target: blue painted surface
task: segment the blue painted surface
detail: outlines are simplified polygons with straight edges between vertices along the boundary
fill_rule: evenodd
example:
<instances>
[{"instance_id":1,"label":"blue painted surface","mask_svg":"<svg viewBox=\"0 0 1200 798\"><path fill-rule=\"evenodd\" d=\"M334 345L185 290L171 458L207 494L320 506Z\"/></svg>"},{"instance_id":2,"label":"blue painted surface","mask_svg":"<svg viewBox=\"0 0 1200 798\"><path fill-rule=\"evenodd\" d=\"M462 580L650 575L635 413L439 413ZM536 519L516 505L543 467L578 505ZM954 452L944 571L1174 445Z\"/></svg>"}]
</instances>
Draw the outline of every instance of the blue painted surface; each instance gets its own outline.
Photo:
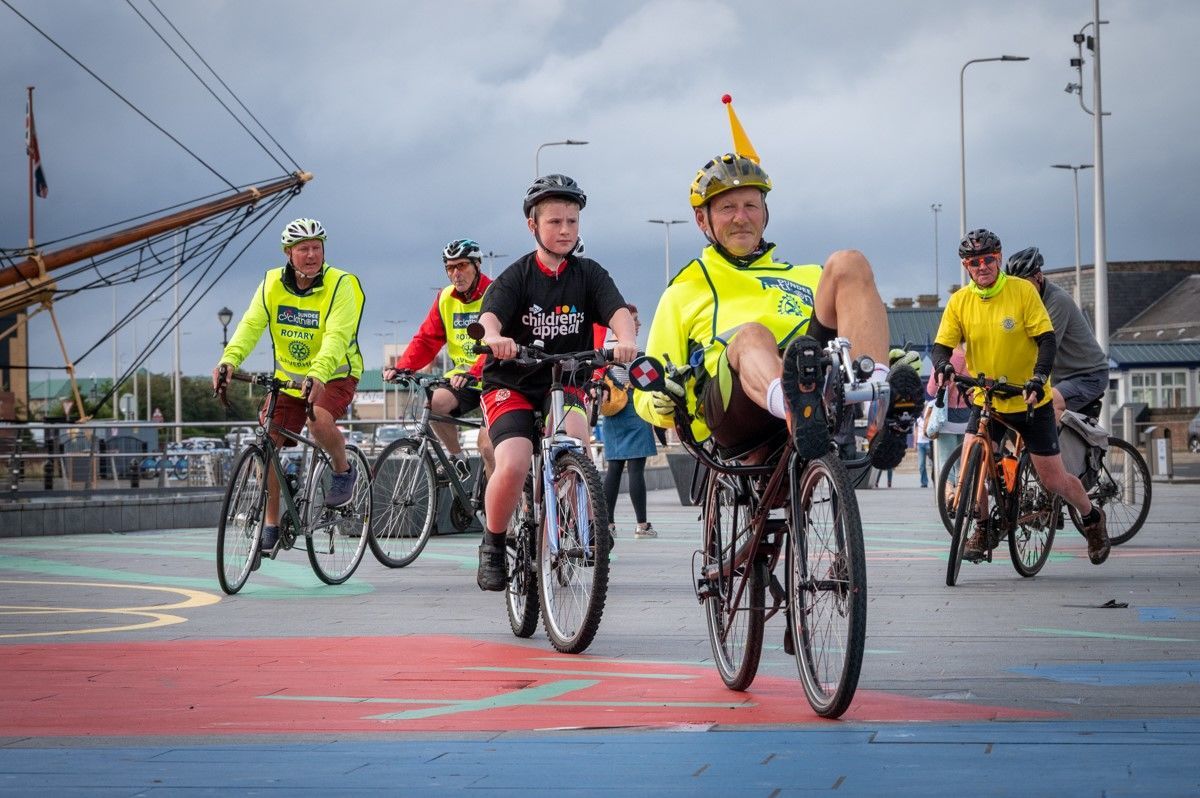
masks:
<instances>
[{"instance_id":1,"label":"blue painted surface","mask_svg":"<svg viewBox=\"0 0 1200 798\"><path fill-rule=\"evenodd\" d=\"M1148 607L1139 609L1139 621L1144 622L1200 622L1200 606L1189 606L1187 607Z\"/></svg>"},{"instance_id":2,"label":"blue painted surface","mask_svg":"<svg viewBox=\"0 0 1200 798\"><path fill-rule=\"evenodd\" d=\"M1089 684L1106 687L1121 686L1184 684L1200 684L1200 660L1156 661L1097 663L1084 663L1010 668L1009 671L1052 681L1076 684Z\"/></svg>"},{"instance_id":3,"label":"blue painted surface","mask_svg":"<svg viewBox=\"0 0 1200 798\"><path fill-rule=\"evenodd\" d=\"M1200 720L997 722L973 724L830 724L756 731L507 734L491 739L406 739L358 741L170 744L118 747L0 748L0 795L150 795L314 794L462 795L464 790L527 797L531 794L578 795L805 795L830 791L837 796L898 795L1067 795L1144 796L1192 795L1200 790ZM1069 760L1068 769L1052 764Z\"/></svg>"}]
</instances>

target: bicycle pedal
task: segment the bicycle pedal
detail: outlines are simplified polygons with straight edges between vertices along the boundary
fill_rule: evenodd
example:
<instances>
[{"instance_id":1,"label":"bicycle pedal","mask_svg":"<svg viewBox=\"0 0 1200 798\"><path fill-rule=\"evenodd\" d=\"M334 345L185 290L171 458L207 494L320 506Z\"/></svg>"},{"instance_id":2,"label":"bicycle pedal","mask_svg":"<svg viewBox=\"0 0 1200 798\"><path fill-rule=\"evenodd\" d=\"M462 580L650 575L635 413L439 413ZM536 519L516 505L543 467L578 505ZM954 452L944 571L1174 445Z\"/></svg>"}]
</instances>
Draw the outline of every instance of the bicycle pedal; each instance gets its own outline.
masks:
<instances>
[{"instance_id":1,"label":"bicycle pedal","mask_svg":"<svg viewBox=\"0 0 1200 798\"><path fill-rule=\"evenodd\" d=\"M708 599L717 597L719 593L716 585L706 579L696 579L695 594L699 603L703 604Z\"/></svg>"},{"instance_id":2,"label":"bicycle pedal","mask_svg":"<svg viewBox=\"0 0 1200 798\"><path fill-rule=\"evenodd\" d=\"M795 655L795 648L790 619L788 625L785 629L783 644L783 649L786 655Z\"/></svg>"}]
</instances>

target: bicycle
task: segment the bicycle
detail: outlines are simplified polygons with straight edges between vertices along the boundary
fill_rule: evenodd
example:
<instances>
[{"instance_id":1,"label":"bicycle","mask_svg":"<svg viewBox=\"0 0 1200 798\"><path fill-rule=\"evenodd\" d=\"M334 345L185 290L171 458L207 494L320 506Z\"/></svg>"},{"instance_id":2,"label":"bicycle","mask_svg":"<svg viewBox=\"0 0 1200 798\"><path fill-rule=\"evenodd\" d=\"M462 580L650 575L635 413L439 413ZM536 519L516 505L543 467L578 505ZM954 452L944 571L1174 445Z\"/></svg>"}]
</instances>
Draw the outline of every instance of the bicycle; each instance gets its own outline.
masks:
<instances>
[{"instance_id":1,"label":"bicycle","mask_svg":"<svg viewBox=\"0 0 1200 798\"><path fill-rule=\"evenodd\" d=\"M1006 538L1013 567L1023 577L1034 577L1048 560L1057 524L1060 498L1046 490L1039 481L1030 456L1024 449L1022 436L994 410L994 397L1020 397L1024 388L1010 384L1004 379L990 379L981 374L976 378L953 375L953 382L959 386L975 388L984 396L978 427L953 495L954 519L946 576L946 586L954 586L958 580L966 544L979 523L983 522L985 548L981 560L991 562L993 550ZM990 431L991 423L1000 423L1014 435L1011 449L992 440ZM936 403L942 407L946 386L937 391Z\"/></svg>"},{"instance_id":2,"label":"bicycle","mask_svg":"<svg viewBox=\"0 0 1200 798\"><path fill-rule=\"evenodd\" d=\"M761 660L765 622L782 610L786 620L784 650L794 656L809 705L820 717L837 718L847 710L856 691L865 646L867 583L864 543L857 498L846 468L866 465L866 455L845 463L834 450L806 462L795 452L790 435L784 429L765 445L772 451L763 464L743 464L726 457L713 442L696 442L683 398L676 398L675 428L683 447L707 469L702 490L703 548L692 555L697 600L704 606L707 629L717 669L726 687L743 692L753 683ZM887 383L866 382L875 367L871 357L850 360L848 339L836 338L823 349L814 381L821 382L825 415L831 434L840 428L857 402L873 400L888 403ZM663 391L665 375L682 385L689 371L646 357L630 364L631 381L638 390ZM785 585L781 585L774 571L784 561Z\"/></svg>"},{"instance_id":3,"label":"bicycle","mask_svg":"<svg viewBox=\"0 0 1200 798\"><path fill-rule=\"evenodd\" d=\"M466 531L482 509L486 475L481 457L468 475L461 473L451 460L438 436L434 432L429 422L446 422L478 430L482 425L481 421L440 415L432 412L432 395L437 388L449 386L449 380L426 374L415 373L396 378L395 383L407 383L424 391L423 407L416 415L413 436L395 439L377 456L373 470L373 503L376 513L370 544L375 557L386 567L401 568L414 562L426 545L432 532L437 510L438 487L449 487L453 497L449 519L457 531Z\"/></svg>"},{"instance_id":4,"label":"bicycle","mask_svg":"<svg viewBox=\"0 0 1200 798\"><path fill-rule=\"evenodd\" d=\"M325 507L325 497L330 489L332 469L327 455L315 442L275 425L272 418L281 389L303 387L299 384L272 376L222 372L218 393L222 398L229 378L267 388L269 393L263 423L255 428L255 441L247 445L238 459L224 497L217 533L217 567L219 583L226 594L237 594L264 556L273 560L281 550L291 549L301 537L305 540L311 567L321 582L332 585L344 583L359 566L370 536L371 518L370 466L356 446L346 446L347 455L357 467L359 475L351 501L339 508ZM280 487L281 509L278 542L268 551L259 551L268 494L268 474L273 474ZM273 441L272 432L308 449L307 466L289 473L280 460L280 447Z\"/></svg>"},{"instance_id":5,"label":"bicycle","mask_svg":"<svg viewBox=\"0 0 1200 798\"><path fill-rule=\"evenodd\" d=\"M1086 442L1083 473L1078 475L1093 503L1105 511L1110 543L1115 546L1128 542L1139 532L1148 516L1152 497L1152 486L1148 465L1138 449L1124 439L1109 435L1104 447ZM949 534L953 532L953 496L956 488L962 449L961 444L951 454L941 468L937 485L937 497L939 513ZM1079 423L1098 429L1100 404L1098 400L1076 413L1069 411ZM1082 531L1082 522L1074 508L1067 504L1068 512L1076 528ZM1061 515L1055 526L1062 528ZM1059 497L1060 508L1063 503Z\"/></svg>"},{"instance_id":6,"label":"bicycle","mask_svg":"<svg viewBox=\"0 0 1200 798\"><path fill-rule=\"evenodd\" d=\"M539 615L552 646L561 653L579 654L589 646L598 631L606 601L612 541L608 533L608 513L601 478L589 456L585 442L564 433L566 410L563 380L564 372L599 367L612 361L611 349L551 355L536 346L519 348L515 362L526 365L551 364L551 382L548 413L535 410L535 428L538 432L530 471L506 534L506 557L508 581L505 591L507 613L513 635L526 639L534 633ZM478 342L484 331L477 323L468 328L468 334ZM475 353L490 354L490 348L477 343Z\"/></svg>"}]
</instances>

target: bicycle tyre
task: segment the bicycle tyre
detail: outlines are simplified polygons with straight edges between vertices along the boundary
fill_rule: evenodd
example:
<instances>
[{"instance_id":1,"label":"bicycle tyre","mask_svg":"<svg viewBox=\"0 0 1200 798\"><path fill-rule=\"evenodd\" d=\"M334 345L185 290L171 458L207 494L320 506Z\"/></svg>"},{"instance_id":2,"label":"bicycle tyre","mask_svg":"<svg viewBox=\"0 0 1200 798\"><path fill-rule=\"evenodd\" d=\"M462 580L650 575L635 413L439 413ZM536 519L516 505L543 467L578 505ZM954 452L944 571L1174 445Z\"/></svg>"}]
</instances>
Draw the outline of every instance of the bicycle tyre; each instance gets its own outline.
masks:
<instances>
[{"instance_id":1,"label":"bicycle tyre","mask_svg":"<svg viewBox=\"0 0 1200 798\"><path fill-rule=\"evenodd\" d=\"M867 604L867 578L862 525L856 495L845 466L835 454L810 461L798 477L800 484L796 492L803 520L793 526L788 579L791 632L799 674L810 706L818 715L828 718L839 718L850 705L857 689L865 647Z\"/></svg>"},{"instance_id":2,"label":"bicycle tyre","mask_svg":"<svg viewBox=\"0 0 1200 798\"><path fill-rule=\"evenodd\" d=\"M936 486L937 493L936 497L939 515L948 534L952 536L954 527L954 509L952 505L953 494L957 484L957 480L961 464L962 445L961 444L953 450L940 469Z\"/></svg>"},{"instance_id":3,"label":"bicycle tyre","mask_svg":"<svg viewBox=\"0 0 1200 798\"><path fill-rule=\"evenodd\" d=\"M240 455L224 497L217 532L216 560L219 585L226 594L233 595L243 587L253 567L259 549L266 503L267 467L265 453L259 445L249 445Z\"/></svg>"},{"instance_id":4,"label":"bicycle tyre","mask_svg":"<svg viewBox=\"0 0 1200 798\"><path fill-rule=\"evenodd\" d=\"M413 438L402 438L390 443L376 459L373 471L373 506L376 512L370 536L370 548L379 562L390 568L402 568L412 563L419 555L429 540L435 519L436 481L432 465L428 458L420 456L421 440Z\"/></svg>"},{"instance_id":5,"label":"bicycle tyre","mask_svg":"<svg viewBox=\"0 0 1200 798\"><path fill-rule=\"evenodd\" d=\"M704 565L716 569L717 581L715 586L709 582L704 602L706 623L715 664L724 684L731 690L745 691L754 680L760 663L765 625L765 565L761 563L736 563L749 541L748 529L749 506L738 499L738 488L715 473L709 473L704 506Z\"/></svg>"},{"instance_id":6,"label":"bicycle tyre","mask_svg":"<svg viewBox=\"0 0 1200 798\"><path fill-rule=\"evenodd\" d=\"M971 535L976 525L976 510L975 506L984 449L982 443L972 447L959 489L960 496L955 511L955 519L946 571L946 586L955 586L959 575L966 542Z\"/></svg>"},{"instance_id":7,"label":"bicycle tyre","mask_svg":"<svg viewBox=\"0 0 1200 798\"><path fill-rule=\"evenodd\" d=\"M529 638L535 631L539 617L539 589L537 583L537 546L539 526L532 513L534 499L531 478L527 477L523 490L521 503L510 521L506 537L506 557L509 577L506 589L506 607L512 633L519 638Z\"/></svg>"},{"instance_id":8,"label":"bicycle tyre","mask_svg":"<svg viewBox=\"0 0 1200 798\"><path fill-rule=\"evenodd\" d=\"M607 594L611 540L608 531L607 505L600 477L593 464L580 452L567 450L558 454L554 461L555 475L552 487L558 499L557 553L552 550L552 531L545 517L541 518L538 551L538 584L541 615L546 633L555 649L562 653L580 653L587 649L599 628ZM590 530L590 546L584 546L582 531L585 522Z\"/></svg>"},{"instance_id":9,"label":"bicycle tyre","mask_svg":"<svg viewBox=\"0 0 1200 798\"><path fill-rule=\"evenodd\" d=\"M1088 491L1091 500L1105 511L1107 528L1111 545L1120 545L1129 541L1140 531L1148 515L1152 496L1152 486L1148 466L1140 452L1135 446L1120 438L1111 435L1108 440L1109 448L1102 461L1101 470L1094 485ZM1076 528L1082 531L1082 520L1072 506L1069 513ZM1114 449L1122 453L1114 458Z\"/></svg>"},{"instance_id":10,"label":"bicycle tyre","mask_svg":"<svg viewBox=\"0 0 1200 798\"><path fill-rule=\"evenodd\" d=\"M363 558L370 538L372 495L369 463L356 446L346 446L346 456L354 465L358 474L350 501L342 507L332 508L325 507L325 497L330 488L333 470L325 457L321 457L314 471L303 511L304 531L311 568L321 581L330 585L342 584L354 573Z\"/></svg>"},{"instance_id":11,"label":"bicycle tyre","mask_svg":"<svg viewBox=\"0 0 1200 798\"><path fill-rule=\"evenodd\" d=\"M1022 452L1016 471L1016 516L1013 530L1008 537L1010 558L1015 570L1023 577L1033 577L1041 570L1049 557L1062 507L1060 498L1046 489L1038 477L1028 452Z\"/></svg>"}]
</instances>

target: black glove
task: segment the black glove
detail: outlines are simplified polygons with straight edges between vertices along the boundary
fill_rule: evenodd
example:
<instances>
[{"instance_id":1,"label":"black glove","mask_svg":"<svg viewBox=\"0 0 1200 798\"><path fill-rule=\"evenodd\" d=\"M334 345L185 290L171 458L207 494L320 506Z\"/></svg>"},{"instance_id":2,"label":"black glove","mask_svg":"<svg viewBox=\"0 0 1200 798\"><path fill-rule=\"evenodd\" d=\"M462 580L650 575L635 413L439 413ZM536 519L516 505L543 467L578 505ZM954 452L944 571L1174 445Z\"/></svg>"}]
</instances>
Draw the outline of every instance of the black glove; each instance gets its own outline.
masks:
<instances>
[{"instance_id":1,"label":"black glove","mask_svg":"<svg viewBox=\"0 0 1200 798\"><path fill-rule=\"evenodd\" d=\"M1044 398L1045 392L1045 377L1035 374L1023 386L1024 395L1027 402L1032 398L1033 402L1039 402Z\"/></svg>"}]
</instances>

